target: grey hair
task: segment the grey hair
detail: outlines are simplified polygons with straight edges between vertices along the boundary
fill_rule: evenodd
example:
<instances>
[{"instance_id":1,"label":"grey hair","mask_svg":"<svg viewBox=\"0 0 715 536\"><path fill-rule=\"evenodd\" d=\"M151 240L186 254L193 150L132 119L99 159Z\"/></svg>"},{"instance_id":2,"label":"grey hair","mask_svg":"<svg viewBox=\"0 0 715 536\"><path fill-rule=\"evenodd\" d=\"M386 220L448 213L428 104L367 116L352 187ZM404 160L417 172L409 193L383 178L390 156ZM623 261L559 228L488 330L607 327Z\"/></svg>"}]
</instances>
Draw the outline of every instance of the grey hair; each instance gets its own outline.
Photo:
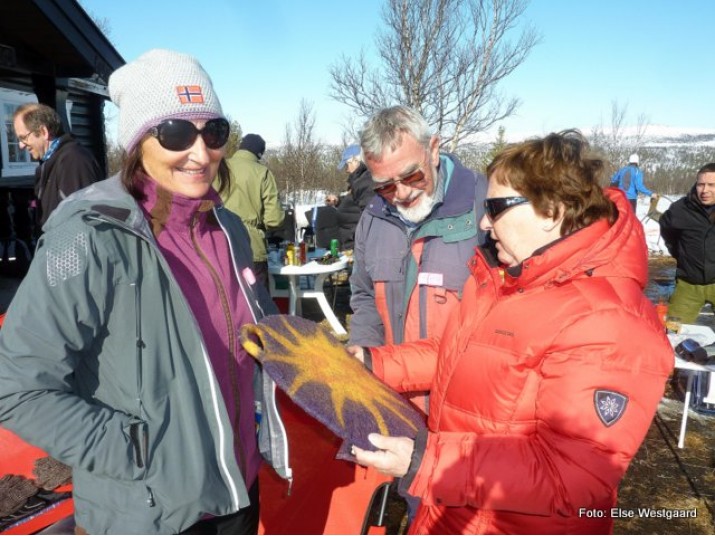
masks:
<instances>
[{"instance_id":1,"label":"grey hair","mask_svg":"<svg viewBox=\"0 0 715 536\"><path fill-rule=\"evenodd\" d=\"M427 149L433 134L424 118L415 110L406 106L399 105L380 110L365 123L360 133L360 142L363 158L380 159L384 151L388 148L393 151L402 144L402 135L406 133L413 137Z\"/></svg>"}]
</instances>

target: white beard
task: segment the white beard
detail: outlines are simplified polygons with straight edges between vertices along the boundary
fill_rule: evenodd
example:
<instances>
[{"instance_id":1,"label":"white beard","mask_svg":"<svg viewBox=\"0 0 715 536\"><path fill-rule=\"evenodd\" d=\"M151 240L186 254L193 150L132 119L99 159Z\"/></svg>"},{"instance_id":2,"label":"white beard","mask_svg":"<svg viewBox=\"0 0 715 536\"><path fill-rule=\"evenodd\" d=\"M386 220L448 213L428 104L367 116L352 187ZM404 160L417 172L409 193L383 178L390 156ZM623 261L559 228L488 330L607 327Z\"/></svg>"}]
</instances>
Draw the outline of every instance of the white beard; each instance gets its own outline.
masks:
<instances>
[{"instance_id":1,"label":"white beard","mask_svg":"<svg viewBox=\"0 0 715 536\"><path fill-rule=\"evenodd\" d=\"M423 191L419 198L419 203L412 207L406 208L400 204L396 204L396 208L403 218L413 223L420 223L430 214L437 201L435 194L429 195Z\"/></svg>"}]
</instances>

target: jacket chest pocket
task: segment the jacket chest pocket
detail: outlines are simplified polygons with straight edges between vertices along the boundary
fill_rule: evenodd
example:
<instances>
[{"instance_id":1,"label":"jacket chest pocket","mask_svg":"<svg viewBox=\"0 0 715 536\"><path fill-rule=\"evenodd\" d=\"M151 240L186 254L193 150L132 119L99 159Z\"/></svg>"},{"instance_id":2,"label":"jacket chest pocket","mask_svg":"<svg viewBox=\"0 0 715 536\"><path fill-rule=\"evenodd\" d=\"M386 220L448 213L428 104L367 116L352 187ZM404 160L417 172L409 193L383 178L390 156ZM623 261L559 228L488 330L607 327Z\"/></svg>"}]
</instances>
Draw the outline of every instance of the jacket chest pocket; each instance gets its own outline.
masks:
<instances>
[{"instance_id":1,"label":"jacket chest pocket","mask_svg":"<svg viewBox=\"0 0 715 536\"><path fill-rule=\"evenodd\" d=\"M523 354L507 348L474 342L470 342L464 351L458 357L451 375L445 397L445 403L481 417L487 421L491 421L497 427L525 417L523 403L533 406L533 401L528 403L526 393L532 390L532 385L536 376L533 368ZM528 415L533 415L533 411L527 411Z\"/></svg>"},{"instance_id":2,"label":"jacket chest pocket","mask_svg":"<svg viewBox=\"0 0 715 536\"><path fill-rule=\"evenodd\" d=\"M428 274L422 279L437 280L441 282L438 286L460 293L469 274L469 261L474 254L475 241L466 241L447 244L443 244L435 240L431 242L424 248L420 262L420 274Z\"/></svg>"},{"instance_id":3,"label":"jacket chest pocket","mask_svg":"<svg viewBox=\"0 0 715 536\"><path fill-rule=\"evenodd\" d=\"M404 281L405 277L404 270L404 259L395 257L384 257L379 259L374 258L365 263L367 270L372 280L376 282L399 282Z\"/></svg>"}]
</instances>

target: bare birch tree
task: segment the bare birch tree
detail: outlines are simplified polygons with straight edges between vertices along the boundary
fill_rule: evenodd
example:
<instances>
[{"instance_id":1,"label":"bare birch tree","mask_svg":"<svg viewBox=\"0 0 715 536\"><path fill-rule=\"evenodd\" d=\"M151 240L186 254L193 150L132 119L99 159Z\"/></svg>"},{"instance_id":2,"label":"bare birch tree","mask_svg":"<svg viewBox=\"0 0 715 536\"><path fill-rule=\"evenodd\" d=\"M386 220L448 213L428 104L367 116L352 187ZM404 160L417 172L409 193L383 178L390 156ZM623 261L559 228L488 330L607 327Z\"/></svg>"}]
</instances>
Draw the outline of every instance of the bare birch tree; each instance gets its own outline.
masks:
<instances>
[{"instance_id":1,"label":"bare birch tree","mask_svg":"<svg viewBox=\"0 0 715 536\"><path fill-rule=\"evenodd\" d=\"M278 151L267 155L267 164L276 177L279 191L283 199L294 205L315 202L315 192L339 192L345 179L335 169L339 157L334 149L326 148L315 136L315 125L316 119L312 104L302 99L296 119L292 123L286 124L283 145Z\"/></svg>"},{"instance_id":2,"label":"bare birch tree","mask_svg":"<svg viewBox=\"0 0 715 536\"><path fill-rule=\"evenodd\" d=\"M606 172L608 178L617 169L626 163L629 155L640 150L644 141L649 122L648 117L642 113L636 118L636 124L629 128L626 122L628 115L628 104L621 105L615 99L611 104L610 124L607 128L603 123L593 128L590 138L591 144L601 151L610 165Z\"/></svg>"},{"instance_id":3,"label":"bare birch tree","mask_svg":"<svg viewBox=\"0 0 715 536\"><path fill-rule=\"evenodd\" d=\"M521 31L516 28L529 0L387 0L382 15L385 28L378 34L376 45L381 64L379 68L371 67L363 51L357 59L343 57L330 68L332 98L353 108L360 116L367 117L380 108L398 103L408 105L420 111L433 128L441 133L442 145L454 150L460 142L513 114L519 103L516 98L507 98L499 92L499 83L523 63L531 50L540 41L537 32L527 25Z\"/></svg>"}]
</instances>

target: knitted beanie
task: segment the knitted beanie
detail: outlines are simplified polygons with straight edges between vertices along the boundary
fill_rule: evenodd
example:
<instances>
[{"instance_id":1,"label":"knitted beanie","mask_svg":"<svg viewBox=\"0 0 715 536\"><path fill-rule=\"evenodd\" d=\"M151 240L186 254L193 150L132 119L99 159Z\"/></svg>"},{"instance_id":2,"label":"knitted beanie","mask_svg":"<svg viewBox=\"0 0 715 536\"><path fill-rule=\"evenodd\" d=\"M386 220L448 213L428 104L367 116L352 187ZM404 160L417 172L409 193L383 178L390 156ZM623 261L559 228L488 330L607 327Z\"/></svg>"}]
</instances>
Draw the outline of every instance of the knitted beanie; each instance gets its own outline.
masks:
<instances>
[{"instance_id":1,"label":"knitted beanie","mask_svg":"<svg viewBox=\"0 0 715 536\"><path fill-rule=\"evenodd\" d=\"M196 59L190 55L162 49L154 49L147 52L134 61L119 68L109 77L109 90L111 98L119 109L119 131L118 142L129 153L148 131L167 119L206 120L223 117L222 109L210 78Z\"/></svg>"},{"instance_id":2,"label":"knitted beanie","mask_svg":"<svg viewBox=\"0 0 715 536\"><path fill-rule=\"evenodd\" d=\"M414 437L426 427L423 419L407 400L378 379L353 357L345 349L326 329L312 321L295 316L283 315L271 315L260 320L259 324L246 324L241 328L240 337L244 349L261 363L264 370L294 402L344 440L336 457L341 459L354 460L349 448L354 444L362 449L375 451L375 447L367 439L368 434L375 432L385 435Z\"/></svg>"}]
</instances>

